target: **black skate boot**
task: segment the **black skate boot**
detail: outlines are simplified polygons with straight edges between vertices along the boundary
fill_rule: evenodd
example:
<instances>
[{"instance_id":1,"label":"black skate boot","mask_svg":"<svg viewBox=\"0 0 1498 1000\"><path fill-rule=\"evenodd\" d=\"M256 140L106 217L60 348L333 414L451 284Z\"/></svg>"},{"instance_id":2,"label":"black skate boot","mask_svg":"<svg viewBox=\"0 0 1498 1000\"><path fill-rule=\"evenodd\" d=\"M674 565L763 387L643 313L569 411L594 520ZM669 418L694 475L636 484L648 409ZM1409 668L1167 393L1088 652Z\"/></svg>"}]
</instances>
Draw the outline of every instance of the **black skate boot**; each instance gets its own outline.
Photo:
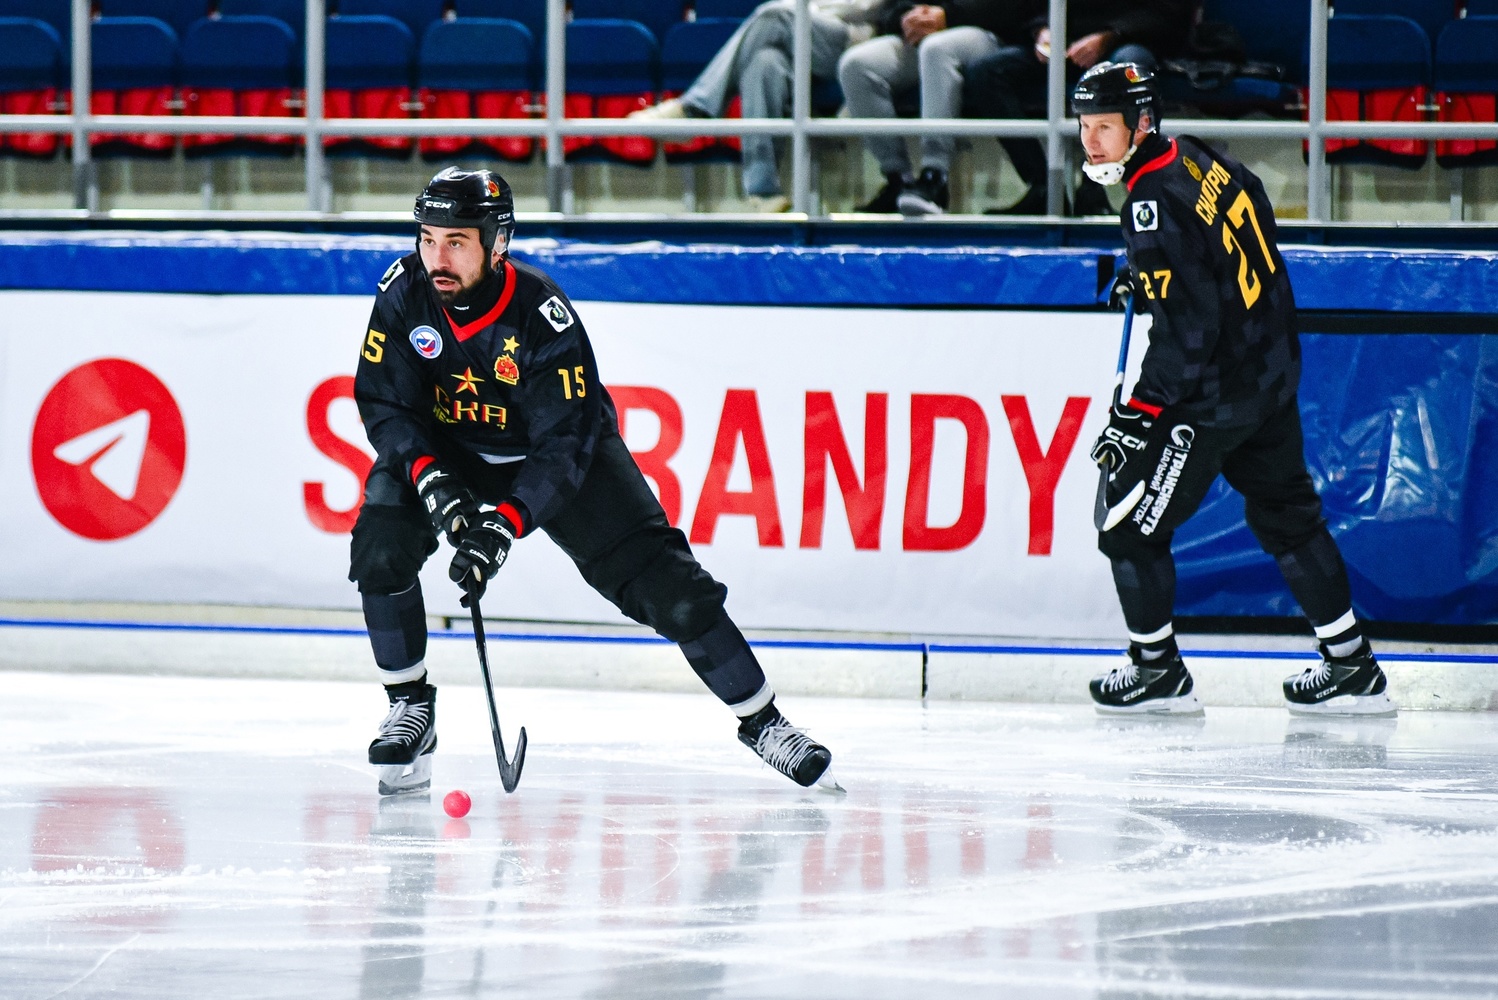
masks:
<instances>
[{"instance_id":1,"label":"black skate boot","mask_svg":"<svg viewBox=\"0 0 1498 1000\"><path fill-rule=\"evenodd\" d=\"M379 768L379 793L385 795L427 790L430 785L432 755L437 745L435 726L435 687L422 681L386 687L391 709L380 726L379 735L369 746L368 761Z\"/></svg>"},{"instance_id":2,"label":"black skate boot","mask_svg":"<svg viewBox=\"0 0 1498 1000\"><path fill-rule=\"evenodd\" d=\"M1171 714L1194 715L1202 712L1202 706L1193 692L1193 681L1181 658L1179 651L1173 648L1162 657L1149 661L1142 660L1140 645L1131 643L1128 653L1129 662L1114 668L1107 674L1092 680L1089 687L1097 711L1106 714Z\"/></svg>"},{"instance_id":3,"label":"black skate boot","mask_svg":"<svg viewBox=\"0 0 1498 1000\"><path fill-rule=\"evenodd\" d=\"M803 787L818 785L837 791L843 791L830 774L831 753L828 749L810 739L803 731L791 726L772 703L755 714L741 720L738 732L739 739L766 762Z\"/></svg>"},{"instance_id":4,"label":"black skate boot","mask_svg":"<svg viewBox=\"0 0 1498 1000\"><path fill-rule=\"evenodd\" d=\"M1300 674L1284 679L1283 690L1288 708L1293 714L1312 715L1393 715L1397 710L1386 692L1387 680L1375 658L1368 642L1364 639L1360 648L1348 656L1334 658L1324 644L1318 644L1321 662L1308 666Z\"/></svg>"}]
</instances>

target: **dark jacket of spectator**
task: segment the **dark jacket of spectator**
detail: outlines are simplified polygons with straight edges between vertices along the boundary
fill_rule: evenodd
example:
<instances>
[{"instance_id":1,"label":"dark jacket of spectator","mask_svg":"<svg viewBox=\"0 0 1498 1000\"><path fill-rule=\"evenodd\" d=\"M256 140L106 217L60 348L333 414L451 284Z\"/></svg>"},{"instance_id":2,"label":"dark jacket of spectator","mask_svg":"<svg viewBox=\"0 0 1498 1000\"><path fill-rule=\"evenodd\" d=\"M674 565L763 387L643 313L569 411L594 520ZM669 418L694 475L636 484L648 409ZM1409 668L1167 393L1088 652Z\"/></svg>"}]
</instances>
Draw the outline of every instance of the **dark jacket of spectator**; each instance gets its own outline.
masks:
<instances>
[{"instance_id":1,"label":"dark jacket of spectator","mask_svg":"<svg viewBox=\"0 0 1498 1000\"><path fill-rule=\"evenodd\" d=\"M1003 43L1023 42L1027 22L1043 4L1038 4L1036 0L946 0L925 4L910 0L891 0L879 12L876 22L877 34L902 34L901 21L907 12L918 6L937 6L945 12L947 28L974 26L991 32Z\"/></svg>"},{"instance_id":2,"label":"dark jacket of spectator","mask_svg":"<svg viewBox=\"0 0 1498 1000\"><path fill-rule=\"evenodd\" d=\"M1067 7L1067 42L1071 43L1093 33L1108 31L1115 35L1113 47L1129 44L1143 45L1158 57L1168 57L1184 50L1201 0L1069 0ZM1033 4L1028 27L1032 36L1048 25L1048 11L1045 4Z\"/></svg>"}]
</instances>

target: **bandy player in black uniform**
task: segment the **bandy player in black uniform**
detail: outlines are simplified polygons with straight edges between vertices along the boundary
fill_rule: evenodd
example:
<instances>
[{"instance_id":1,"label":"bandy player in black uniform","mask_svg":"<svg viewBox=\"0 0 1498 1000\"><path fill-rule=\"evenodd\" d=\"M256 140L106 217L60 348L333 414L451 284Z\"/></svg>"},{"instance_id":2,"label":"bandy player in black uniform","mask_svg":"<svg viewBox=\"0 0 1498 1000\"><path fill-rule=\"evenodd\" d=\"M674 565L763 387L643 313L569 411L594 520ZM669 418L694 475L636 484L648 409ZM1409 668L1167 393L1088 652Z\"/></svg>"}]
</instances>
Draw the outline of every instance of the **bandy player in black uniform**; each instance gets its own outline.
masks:
<instances>
[{"instance_id":1,"label":"bandy player in black uniform","mask_svg":"<svg viewBox=\"0 0 1498 1000\"><path fill-rule=\"evenodd\" d=\"M1137 302L1146 303L1154 321L1133 397L1113 410L1092 456L1108 473L1106 521L1098 545L1109 558L1130 636L1129 661L1090 684L1099 711L1200 712L1173 634L1172 619L1176 577L1170 546L1173 532L1195 512L1218 473L1244 497L1247 524L1280 570L1315 631L1322 660L1282 683L1292 713L1381 714L1393 712L1384 677L1354 615L1346 569L1325 521L1305 460L1297 394L1301 362L1294 295L1277 243L1274 213L1259 180L1243 166L1194 138L1160 136L1159 100L1150 74L1135 64L1097 65L1082 77L1072 97L1091 178L1106 185L1124 182L1130 189L1121 214L1130 272L1115 289L1115 300L1131 278Z\"/></svg>"},{"instance_id":2,"label":"bandy player in black uniform","mask_svg":"<svg viewBox=\"0 0 1498 1000\"><path fill-rule=\"evenodd\" d=\"M460 586L479 594L503 565L514 539L542 530L574 561L586 581L624 613L677 643L705 685L739 717L739 739L799 785L834 784L828 771L831 753L785 721L753 652L724 609L726 590L697 563L682 532L672 527L619 435L616 413L598 373L584 326L565 295L543 272L508 259L514 223L511 189L497 173L447 168L436 175L415 203L418 250L393 264L381 279L357 370L354 394L376 456L352 537L350 579L358 584L375 659L386 687L391 709L369 749L369 761L380 767L382 794L428 788L435 733L435 688L427 682L425 608L417 573L444 535L456 550L448 576Z\"/></svg>"}]
</instances>

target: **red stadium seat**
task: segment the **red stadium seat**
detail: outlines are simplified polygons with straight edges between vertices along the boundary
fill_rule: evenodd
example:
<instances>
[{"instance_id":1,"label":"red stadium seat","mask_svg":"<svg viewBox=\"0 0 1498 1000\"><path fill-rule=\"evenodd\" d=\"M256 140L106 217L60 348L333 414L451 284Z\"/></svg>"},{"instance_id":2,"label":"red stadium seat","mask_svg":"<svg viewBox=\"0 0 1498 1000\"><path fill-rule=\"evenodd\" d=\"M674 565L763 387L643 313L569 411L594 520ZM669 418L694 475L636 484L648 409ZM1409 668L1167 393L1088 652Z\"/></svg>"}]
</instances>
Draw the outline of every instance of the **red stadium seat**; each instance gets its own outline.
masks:
<instances>
[{"instance_id":1,"label":"red stadium seat","mask_svg":"<svg viewBox=\"0 0 1498 1000\"><path fill-rule=\"evenodd\" d=\"M7 114L46 115L69 112L63 87L63 46L59 35L51 25L32 18L0 18L0 110ZM0 142L7 153L29 157L44 158L54 156L61 143L60 135L48 133L14 133L3 137Z\"/></svg>"},{"instance_id":2,"label":"red stadium seat","mask_svg":"<svg viewBox=\"0 0 1498 1000\"><path fill-rule=\"evenodd\" d=\"M194 24L183 44L182 63L184 114L196 116L232 115L271 118L293 116L293 81L296 67L294 37L288 27L279 20L258 16L203 19ZM208 134L183 136L184 153L193 157L230 154L293 155L301 140L293 134L273 134L248 137Z\"/></svg>"},{"instance_id":3,"label":"red stadium seat","mask_svg":"<svg viewBox=\"0 0 1498 1000\"><path fill-rule=\"evenodd\" d=\"M1327 121L1417 122L1425 120L1430 92L1431 64L1429 40L1420 25L1407 18L1395 16L1338 16L1328 24L1328 68ZM1428 157L1429 141L1408 139L1326 139L1328 162L1361 162L1418 169Z\"/></svg>"},{"instance_id":4,"label":"red stadium seat","mask_svg":"<svg viewBox=\"0 0 1498 1000\"><path fill-rule=\"evenodd\" d=\"M92 23L91 33L94 89L91 93L91 108L94 115L171 115L177 110L178 40L168 24L150 17L101 17ZM167 133L93 133L90 142L96 155L170 156L176 147L176 137Z\"/></svg>"},{"instance_id":5,"label":"red stadium seat","mask_svg":"<svg viewBox=\"0 0 1498 1000\"><path fill-rule=\"evenodd\" d=\"M1438 37L1434 70L1435 99L1438 120L1445 122L1498 122L1498 63L1493 55L1498 49L1498 16L1470 17L1448 24ZM1442 167L1455 168L1498 163L1498 142L1491 140L1439 140L1436 144L1436 160Z\"/></svg>"},{"instance_id":6,"label":"red stadium seat","mask_svg":"<svg viewBox=\"0 0 1498 1000\"><path fill-rule=\"evenodd\" d=\"M519 22L503 19L463 18L435 24L428 29L420 47L417 75L420 86L421 117L428 118L524 119L531 117L532 93L537 69L531 33ZM464 155L493 153L510 162L524 162L532 157L537 143L529 137L488 136L442 136L421 138L419 146L423 158L446 161Z\"/></svg>"},{"instance_id":7,"label":"red stadium seat","mask_svg":"<svg viewBox=\"0 0 1498 1000\"><path fill-rule=\"evenodd\" d=\"M411 77L415 43L409 28L403 22L384 16L329 18L326 37L327 87L324 98L324 116L332 118L408 119L412 110ZM345 136L325 136L324 147L335 154L374 155L400 157L408 155L415 143L407 136L386 136L357 139Z\"/></svg>"},{"instance_id":8,"label":"red stadium seat","mask_svg":"<svg viewBox=\"0 0 1498 1000\"><path fill-rule=\"evenodd\" d=\"M654 38L644 26L632 21L602 19L573 21L567 28L567 80L566 117L621 118L653 104L657 89L658 49ZM653 139L635 136L595 138L575 137L564 139L564 149L568 160L603 160L638 166L653 164L658 146Z\"/></svg>"}]
</instances>

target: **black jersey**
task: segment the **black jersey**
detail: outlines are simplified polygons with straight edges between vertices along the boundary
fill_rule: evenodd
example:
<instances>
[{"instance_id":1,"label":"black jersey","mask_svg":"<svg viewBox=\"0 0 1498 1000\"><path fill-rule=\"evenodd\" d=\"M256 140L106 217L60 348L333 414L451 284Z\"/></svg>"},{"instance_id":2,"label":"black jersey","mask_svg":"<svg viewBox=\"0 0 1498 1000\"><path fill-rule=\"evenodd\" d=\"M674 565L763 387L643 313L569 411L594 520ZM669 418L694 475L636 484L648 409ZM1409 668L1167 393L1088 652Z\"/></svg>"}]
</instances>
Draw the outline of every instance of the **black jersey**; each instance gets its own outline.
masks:
<instances>
[{"instance_id":1,"label":"black jersey","mask_svg":"<svg viewBox=\"0 0 1498 1000\"><path fill-rule=\"evenodd\" d=\"M1134 397L1148 404L1173 407L1182 417L1206 426L1237 426L1261 422L1294 398L1301 370L1294 295L1278 245L1274 213L1259 179L1240 164L1190 136L1167 140L1153 135L1135 151L1126 176L1130 191L1120 215L1137 294L1145 297L1154 321Z\"/></svg>"},{"instance_id":2,"label":"black jersey","mask_svg":"<svg viewBox=\"0 0 1498 1000\"><path fill-rule=\"evenodd\" d=\"M541 270L505 260L499 301L484 315L462 325L453 320L436 295L415 252L394 263L380 281L355 380L355 397L369 438L382 461L408 480L420 459L437 458L457 446L489 463L521 462L508 502L519 511L524 533L546 523L576 495L589 466L601 431L617 419L598 379L593 353L580 319L564 294Z\"/></svg>"}]
</instances>

